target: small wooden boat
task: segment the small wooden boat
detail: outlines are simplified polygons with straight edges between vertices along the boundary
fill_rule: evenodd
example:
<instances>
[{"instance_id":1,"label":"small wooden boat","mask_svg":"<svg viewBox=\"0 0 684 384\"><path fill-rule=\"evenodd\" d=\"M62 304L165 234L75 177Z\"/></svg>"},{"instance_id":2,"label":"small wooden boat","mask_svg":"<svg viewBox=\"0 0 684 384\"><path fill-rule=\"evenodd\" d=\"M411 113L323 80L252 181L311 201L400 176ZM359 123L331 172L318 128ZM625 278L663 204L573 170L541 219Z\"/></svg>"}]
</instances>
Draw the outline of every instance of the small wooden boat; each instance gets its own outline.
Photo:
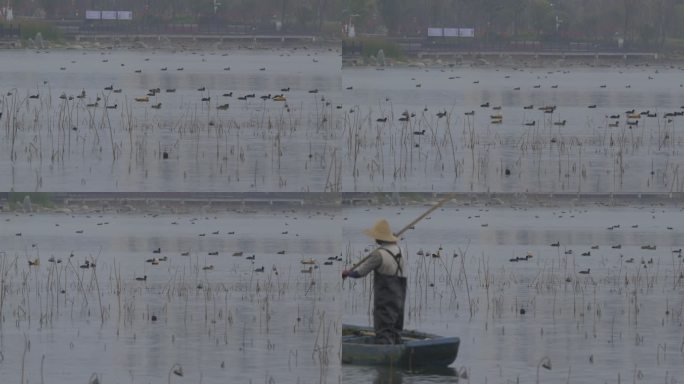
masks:
<instances>
[{"instance_id":1,"label":"small wooden boat","mask_svg":"<svg viewBox=\"0 0 684 384\"><path fill-rule=\"evenodd\" d=\"M402 333L403 344L387 345L374 343L374 333L373 328L350 325L343 325L342 338L342 364L394 366L412 370L435 367L445 367L453 363L457 356L460 343L459 337L444 337L405 329Z\"/></svg>"}]
</instances>

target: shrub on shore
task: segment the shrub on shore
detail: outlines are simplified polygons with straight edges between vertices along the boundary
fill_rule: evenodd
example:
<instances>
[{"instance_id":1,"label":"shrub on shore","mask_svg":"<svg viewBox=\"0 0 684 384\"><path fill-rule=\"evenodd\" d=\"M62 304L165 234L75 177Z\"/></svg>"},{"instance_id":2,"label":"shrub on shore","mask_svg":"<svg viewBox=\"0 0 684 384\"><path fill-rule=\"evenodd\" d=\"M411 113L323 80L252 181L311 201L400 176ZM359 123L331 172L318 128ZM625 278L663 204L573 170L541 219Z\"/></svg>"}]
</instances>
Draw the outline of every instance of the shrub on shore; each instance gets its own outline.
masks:
<instances>
[{"instance_id":1,"label":"shrub on shore","mask_svg":"<svg viewBox=\"0 0 684 384\"><path fill-rule=\"evenodd\" d=\"M25 197L28 196L30 200L31 205L36 206L47 208L53 208L54 204L50 193L40 192L34 192L30 193L22 192L10 192L8 196L8 205L13 209L21 209L23 206Z\"/></svg>"},{"instance_id":2,"label":"shrub on shore","mask_svg":"<svg viewBox=\"0 0 684 384\"><path fill-rule=\"evenodd\" d=\"M352 39L345 40L346 43L350 44L361 45L362 49L361 53L363 57L367 58L372 56L376 56L379 50L383 49L385 57L393 59L402 59L404 55L403 49L395 43L382 37L367 37L359 37Z\"/></svg>"},{"instance_id":3,"label":"shrub on shore","mask_svg":"<svg viewBox=\"0 0 684 384\"><path fill-rule=\"evenodd\" d=\"M38 32L40 32L44 40L51 41L60 41L63 37L62 32L57 27L50 23L42 20L36 20L20 19L11 23L5 22L0 22L0 25L5 28L9 28L10 26L15 27L19 26L21 29L21 40L35 39Z\"/></svg>"}]
</instances>

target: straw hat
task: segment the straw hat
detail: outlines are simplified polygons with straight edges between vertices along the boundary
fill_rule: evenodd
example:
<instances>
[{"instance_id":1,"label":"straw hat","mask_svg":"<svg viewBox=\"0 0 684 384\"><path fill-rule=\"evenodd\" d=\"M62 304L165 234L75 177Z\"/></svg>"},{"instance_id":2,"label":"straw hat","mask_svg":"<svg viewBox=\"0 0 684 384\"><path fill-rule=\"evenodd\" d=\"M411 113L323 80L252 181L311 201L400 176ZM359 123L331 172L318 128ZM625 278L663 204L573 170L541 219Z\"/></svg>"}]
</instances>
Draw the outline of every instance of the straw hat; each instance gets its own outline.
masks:
<instances>
[{"instance_id":1,"label":"straw hat","mask_svg":"<svg viewBox=\"0 0 684 384\"><path fill-rule=\"evenodd\" d=\"M363 233L368 236L374 239L389 242L398 242L399 240L392 232L390 228L389 224L386 219L382 219L377 221L373 227L369 229L364 230Z\"/></svg>"}]
</instances>

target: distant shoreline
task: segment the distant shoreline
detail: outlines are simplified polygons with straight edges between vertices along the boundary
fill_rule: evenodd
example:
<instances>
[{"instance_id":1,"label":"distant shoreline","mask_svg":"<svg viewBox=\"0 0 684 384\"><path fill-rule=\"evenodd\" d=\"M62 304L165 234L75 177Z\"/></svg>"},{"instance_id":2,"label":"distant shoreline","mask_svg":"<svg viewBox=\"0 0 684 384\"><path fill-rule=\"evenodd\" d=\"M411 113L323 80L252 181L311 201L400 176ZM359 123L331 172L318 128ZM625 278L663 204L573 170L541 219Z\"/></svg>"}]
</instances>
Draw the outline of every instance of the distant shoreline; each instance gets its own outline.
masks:
<instances>
[{"instance_id":1,"label":"distant shoreline","mask_svg":"<svg viewBox=\"0 0 684 384\"><path fill-rule=\"evenodd\" d=\"M107 36L101 35L83 35L76 39L65 39L58 41L45 40L41 41L13 39L0 41L0 49L18 50L27 49L45 49L86 50L109 49L138 49L173 50L194 49L198 50L225 49L271 49L275 48L296 49L321 48L338 50L341 45L339 40L320 38L304 35L228 35L224 36L216 35L165 35L161 34L149 35L138 35L132 34Z\"/></svg>"},{"instance_id":2,"label":"distant shoreline","mask_svg":"<svg viewBox=\"0 0 684 384\"><path fill-rule=\"evenodd\" d=\"M448 205L490 207L580 207L603 206L608 207L635 206L681 207L684 202L684 194L680 193L497 193L455 193L409 192L397 193L387 192L369 193L357 192L335 193L326 192L316 193L286 193L271 192L253 193L247 192L225 193L203 192L198 193L186 192L74 192L36 193L8 192L0 194L0 213L35 212L73 213L78 212L145 212L170 213L193 212L199 210L207 212L217 212L229 210L258 210L262 209L291 210L315 208L342 209L354 207L385 206L431 205L451 194L452 198ZM30 211L25 208L27 195L30 200Z\"/></svg>"},{"instance_id":3,"label":"distant shoreline","mask_svg":"<svg viewBox=\"0 0 684 384\"><path fill-rule=\"evenodd\" d=\"M406 56L402 58L387 58L384 66L379 66L375 57L349 56L342 56L342 62L343 68L367 67L388 68L407 68L411 67L422 68L467 67L518 67L539 68L552 66L577 67L598 67L656 65L664 66L671 65L680 65L684 63L684 59L676 55L648 54L642 54L638 56L604 55L605 56L591 54L571 56L553 55L541 55L530 53L511 54L506 52L469 53L451 52L432 52L428 55L420 55Z\"/></svg>"}]
</instances>

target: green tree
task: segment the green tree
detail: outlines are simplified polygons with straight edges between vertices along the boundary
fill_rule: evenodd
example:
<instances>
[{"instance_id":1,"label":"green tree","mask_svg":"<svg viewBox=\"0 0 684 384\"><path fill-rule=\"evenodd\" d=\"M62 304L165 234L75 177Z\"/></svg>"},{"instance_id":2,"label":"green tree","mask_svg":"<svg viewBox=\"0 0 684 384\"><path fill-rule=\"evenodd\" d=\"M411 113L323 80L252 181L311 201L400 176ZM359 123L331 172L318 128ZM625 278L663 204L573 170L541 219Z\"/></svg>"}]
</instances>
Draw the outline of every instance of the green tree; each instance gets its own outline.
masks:
<instances>
[{"instance_id":1,"label":"green tree","mask_svg":"<svg viewBox=\"0 0 684 384\"><path fill-rule=\"evenodd\" d=\"M385 25L390 31L397 31L399 26L401 23L401 14L400 9L404 6L405 0L378 0L378 7Z\"/></svg>"},{"instance_id":2,"label":"green tree","mask_svg":"<svg viewBox=\"0 0 684 384\"><path fill-rule=\"evenodd\" d=\"M555 32L555 19L552 6L548 0L531 0L529 6L529 19L533 30L538 36L549 35L553 35Z\"/></svg>"},{"instance_id":3,"label":"green tree","mask_svg":"<svg viewBox=\"0 0 684 384\"><path fill-rule=\"evenodd\" d=\"M375 2L372 0L348 0L347 5L347 10L350 15L358 15L355 22L358 24L364 24L373 16L375 8Z\"/></svg>"}]
</instances>

